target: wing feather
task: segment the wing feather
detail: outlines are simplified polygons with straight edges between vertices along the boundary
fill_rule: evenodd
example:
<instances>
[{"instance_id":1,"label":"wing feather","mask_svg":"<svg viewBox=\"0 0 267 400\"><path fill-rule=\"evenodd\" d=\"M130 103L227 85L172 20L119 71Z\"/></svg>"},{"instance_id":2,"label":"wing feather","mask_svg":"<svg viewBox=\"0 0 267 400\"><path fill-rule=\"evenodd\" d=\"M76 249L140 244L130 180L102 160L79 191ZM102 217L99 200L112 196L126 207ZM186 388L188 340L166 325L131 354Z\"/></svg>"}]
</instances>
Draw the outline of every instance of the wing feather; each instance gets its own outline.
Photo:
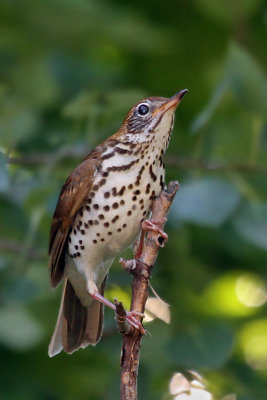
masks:
<instances>
[{"instance_id":1,"label":"wing feather","mask_svg":"<svg viewBox=\"0 0 267 400\"><path fill-rule=\"evenodd\" d=\"M84 204L91 190L94 178L98 165L98 157L91 153L71 174L66 181L62 188L53 218L51 227L49 245L49 249L50 261L49 265L51 284L52 287L56 287L59 283L64 275L65 259L65 254L68 241L68 235L71 229L77 214Z\"/></svg>"}]
</instances>

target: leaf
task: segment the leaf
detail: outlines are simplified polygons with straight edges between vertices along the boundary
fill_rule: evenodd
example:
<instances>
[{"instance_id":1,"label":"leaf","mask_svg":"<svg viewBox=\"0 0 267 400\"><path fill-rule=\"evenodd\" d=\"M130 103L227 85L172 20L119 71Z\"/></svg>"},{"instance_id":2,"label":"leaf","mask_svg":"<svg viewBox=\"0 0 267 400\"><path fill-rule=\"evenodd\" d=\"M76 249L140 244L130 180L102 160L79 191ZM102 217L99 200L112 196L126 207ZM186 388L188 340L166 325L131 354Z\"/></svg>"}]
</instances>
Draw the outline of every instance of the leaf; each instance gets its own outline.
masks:
<instances>
[{"instance_id":1,"label":"leaf","mask_svg":"<svg viewBox=\"0 0 267 400\"><path fill-rule=\"evenodd\" d=\"M153 321L156 318L160 319L166 323L170 323L171 316L170 315L169 304L163 301L161 298L157 297L149 297L147 300L145 310L145 317L144 321L147 322Z\"/></svg>"},{"instance_id":2,"label":"leaf","mask_svg":"<svg viewBox=\"0 0 267 400\"><path fill-rule=\"evenodd\" d=\"M3 153L1 151L0 153L0 192L6 192L9 186L9 181L8 172L5 161L5 157Z\"/></svg>"},{"instance_id":3,"label":"leaf","mask_svg":"<svg viewBox=\"0 0 267 400\"><path fill-rule=\"evenodd\" d=\"M225 398L224 396L222 400L237 400L236 394L230 394L228 395L226 395Z\"/></svg>"},{"instance_id":4,"label":"leaf","mask_svg":"<svg viewBox=\"0 0 267 400\"><path fill-rule=\"evenodd\" d=\"M176 219L201 225L215 227L219 226L234 212L240 200L240 196L235 187L226 181L217 179L205 179L197 181L189 182L182 185L177 194L171 211L175 218Z\"/></svg>"},{"instance_id":5,"label":"leaf","mask_svg":"<svg viewBox=\"0 0 267 400\"><path fill-rule=\"evenodd\" d=\"M205 18L209 19L213 23L217 23L221 25L226 27L235 25L241 20L245 20L251 18L258 10L263 0L235 0L235 2L230 4L228 0L213 1L211 0L193 0L197 8Z\"/></svg>"},{"instance_id":6,"label":"leaf","mask_svg":"<svg viewBox=\"0 0 267 400\"><path fill-rule=\"evenodd\" d=\"M30 349L35 346L39 343L43 336L43 332L41 327L37 321L30 315L26 308L16 305L16 307L12 307L10 306L0 309L0 342L9 347L13 349L20 350L25 350Z\"/></svg>"},{"instance_id":7,"label":"leaf","mask_svg":"<svg viewBox=\"0 0 267 400\"><path fill-rule=\"evenodd\" d=\"M172 342L170 348L170 356L177 362L181 363L186 368L193 367L197 369L201 367L218 368L225 364L232 352L233 344L233 334L232 330L224 325L215 324L215 323L213 324L206 324L190 330L177 336Z\"/></svg>"},{"instance_id":8,"label":"leaf","mask_svg":"<svg viewBox=\"0 0 267 400\"><path fill-rule=\"evenodd\" d=\"M227 69L228 70L227 74L230 80L231 87L238 103L242 105L248 112L255 112L261 115L265 120L267 115L267 79L262 70L254 58L243 48L236 43L230 44Z\"/></svg>"},{"instance_id":9,"label":"leaf","mask_svg":"<svg viewBox=\"0 0 267 400\"><path fill-rule=\"evenodd\" d=\"M229 81L228 79L224 79L216 86L211 96L210 100L208 104L196 117L193 121L190 128L193 133L195 133L201 129L202 127L206 125L209 120L210 120L222 99L225 93L229 86Z\"/></svg>"},{"instance_id":10,"label":"leaf","mask_svg":"<svg viewBox=\"0 0 267 400\"><path fill-rule=\"evenodd\" d=\"M267 203L248 203L243 205L237 214L233 221L233 225L239 234L248 241L261 248L267 249Z\"/></svg>"},{"instance_id":11,"label":"leaf","mask_svg":"<svg viewBox=\"0 0 267 400\"><path fill-rule=\"evenodd\" d=\"M13 97L7 94L8 95L0 97L0 141L1 145L7 148L14 145L19 141L24 141L28 139L32 134L38 123L38 117L34 109L24 101L17 97Z\"/></svg>"}]
</instances>

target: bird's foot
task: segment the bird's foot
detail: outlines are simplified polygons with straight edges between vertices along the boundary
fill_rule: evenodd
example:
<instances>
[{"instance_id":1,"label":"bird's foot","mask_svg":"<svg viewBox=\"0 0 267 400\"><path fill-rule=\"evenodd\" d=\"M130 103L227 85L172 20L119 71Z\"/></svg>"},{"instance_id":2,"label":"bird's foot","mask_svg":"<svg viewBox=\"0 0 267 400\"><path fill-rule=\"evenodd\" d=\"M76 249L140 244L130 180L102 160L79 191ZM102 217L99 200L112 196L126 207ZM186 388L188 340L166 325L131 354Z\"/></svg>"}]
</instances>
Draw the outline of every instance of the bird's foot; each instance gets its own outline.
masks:
<instances>
[{"instance_id":1,"label":"bird's foot","mask_svg":"<svg viewBox=\"0 0 267 400\"><path fill-rule=\"evenodd\" d=\"M126 316L128 323L136 329L140 331L144 336L146 332L143 327L141 322L139 321L138 317L140 318L144 318L144 314L141 313L136 311L126 311ZM103 296L97 291L95 291L95 292L91 294L91 297L96 300L97 300L103 304L110 308L114 311L116 311L116 305L112 303Z\"/></svg>"},{"instance_id":2,"label":"bird's foot","mask_svg":"<svg viewBox=\"0 0 267 400\"><path fill-rule=\"evenodd\" d=\"M139 330L141 334L145 335L146 333L145 328L144 330L142 323L135 317L139 317L143 318L144 316L144 314L134 311L129 311L127 312L126 313L126 317L129 324L132 325L135 329Z\"/></svg>"},{"instance_id":3,"label":"bird's foot","mask_svg":"<svg viewBox=\"0 0 267 400\"><path fill-rule=\"evenodd\" d=\"M158 240L160 247L163 247L164 243L164 242L168 240L168 235L157 225L161 222L154 219L149 219L151 220L146 220L142 221L142 229L145 231L152 231L157 233L162 239L160 240L159 241L160 237Z\"/></svg>"}]
</instances>

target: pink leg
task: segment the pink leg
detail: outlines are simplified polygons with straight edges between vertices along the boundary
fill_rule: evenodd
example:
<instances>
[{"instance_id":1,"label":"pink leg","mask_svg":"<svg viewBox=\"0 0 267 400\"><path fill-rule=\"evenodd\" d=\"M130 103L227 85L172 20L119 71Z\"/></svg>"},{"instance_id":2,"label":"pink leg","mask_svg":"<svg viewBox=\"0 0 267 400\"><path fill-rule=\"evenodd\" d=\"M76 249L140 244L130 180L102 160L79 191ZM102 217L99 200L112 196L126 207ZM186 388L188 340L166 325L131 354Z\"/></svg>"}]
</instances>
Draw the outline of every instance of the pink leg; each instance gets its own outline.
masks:
<instances>
[{"instance_id":1,"label":"pink leg","mask_svg":"<svg viewBox=\"0 0 267 400\"><path fill-rule=\"evenodd\" d=\"M134 253L134 258L137 259L139 259L142 253L144 241L145 231L142 229L139 241L138 248L135 254Z\"/></svg>"},{"instance_id":2,"label":"pink leg","mask_svg":"<svg viewBox=\"0 0 267 400\"><path fill-rule=\"evenodd\" d=\"M163 237L165 241L168 239L168 235L161 229L157 226L157 225L159 221L158 221L151 219L150 220L146 220L142 221L142 229L145 231L152 231L156 232L161 236Z\"/></svg>"},{"instance_id":3,"label":"pink leg","mask_svg":"<svg viewBox=\"0 0 267 400\"><path fill-rule=\"evenodd\" d=\"M144 314L140 313L136 311L128 311L130 312L126 312L127 319L129 323L143 334L145 334L145 331L141 323L136 317L144 317ZM98 300L98 301L112 309L114 311L116 311L116 306L108 300L98 292L97 291L92 294L91 292L90 294L93 299Z\"/></svg>"}]
</instances>

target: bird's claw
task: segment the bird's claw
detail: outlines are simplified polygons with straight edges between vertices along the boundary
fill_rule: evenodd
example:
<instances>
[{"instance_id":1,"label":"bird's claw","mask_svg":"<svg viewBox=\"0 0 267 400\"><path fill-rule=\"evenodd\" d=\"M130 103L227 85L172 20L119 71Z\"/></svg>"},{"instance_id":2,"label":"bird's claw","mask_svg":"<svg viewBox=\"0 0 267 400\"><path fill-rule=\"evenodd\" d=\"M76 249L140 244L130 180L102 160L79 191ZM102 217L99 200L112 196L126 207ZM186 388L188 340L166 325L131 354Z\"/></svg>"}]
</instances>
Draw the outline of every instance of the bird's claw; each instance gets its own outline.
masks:
<instances>
[{"instance_id":1,"label":"bird's claw","mask_svg":"<svg viewBox=\"0 0 267 400\"><path fill-rule=\"evenodd\" d=\"M128 311L130 312L126 312L126 316L129 323L131 325L138 330L144 335L146 334L146 332L142 325L142 324L135 316L144 318L144 314L134 311Z\"/></svg>"},{"instance_id":2,"label":"bird's claw","mask_svg":"<svg viewBox=\"0 0 267 400\"><path fill-rule=\"evenodd\" d=\"M155 220L151 220L153 219L149 220L146 220L142 221L142 229L146 231L152 231L158 233L159 236L163 238L163 240L159 241L160 246L162 247L163 245L163 243L168 240L168 236L162 229L158 227L157 223L159 223Z\"/></svg>"}]
</instances>

